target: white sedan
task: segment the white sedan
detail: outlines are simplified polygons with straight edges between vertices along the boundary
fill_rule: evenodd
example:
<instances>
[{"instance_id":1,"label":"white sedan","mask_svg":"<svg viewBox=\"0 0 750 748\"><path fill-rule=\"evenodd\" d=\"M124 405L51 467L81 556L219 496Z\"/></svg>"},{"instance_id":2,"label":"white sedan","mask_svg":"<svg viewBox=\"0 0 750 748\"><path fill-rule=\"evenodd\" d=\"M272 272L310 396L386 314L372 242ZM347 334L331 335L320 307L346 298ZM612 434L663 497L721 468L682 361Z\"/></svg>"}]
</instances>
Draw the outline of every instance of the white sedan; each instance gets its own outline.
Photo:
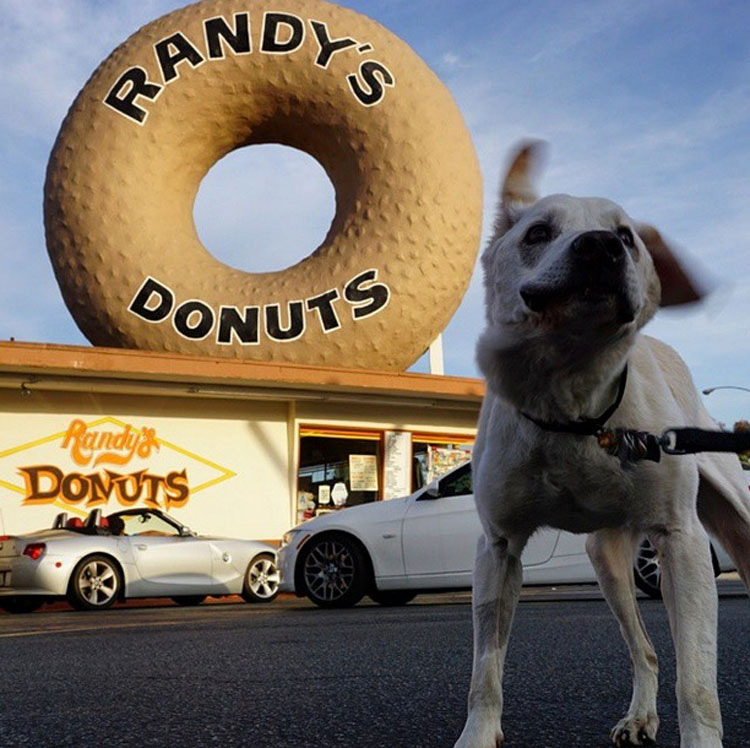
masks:
<instances>
[{"instance_id":1,"label":"white sedan","mask_svg":"<svg viewBox=\"0 0 750 748\"><path fill-rule=\"evenodd\" d=\"M285 534L279 554L282 590L308 597L320 607L344 607L354 605L366 594L379 603L386 605L405 604L419 592L470 589L476 546L481 530L472 492L470 463L466 463L431 484L404 498L366 504L322 515L299 525ZM585 536L551 529L536 532L529 540L522 557L525 584L595 583L595 575L585 550ZM635 581L642 590L655 597L660 597L660 574L657 554L646 539L635 559ZM712 552L715 572L731 570L731 562L724 551L714 542Z\"/></svg>"},{"instance_id":2,"label":"white sedan","mask_svg":"<svg viewBox=\"0 0 750 748\"><path fill-rule=\"evenodd\" d=\"M160 510L134 508L103 516L100 509L93 510L85 520L60 514L53 528L21 536L0 535L0 608L17 613L30 612L48 600L65 597L73 607L82 610L103 610L124 598L143 597L170 597L180 605L198 605L208 596L240 595L248 602L270 602L279 593L275 548L259 541L200 536Z\"/></svg>"}]
</instances>

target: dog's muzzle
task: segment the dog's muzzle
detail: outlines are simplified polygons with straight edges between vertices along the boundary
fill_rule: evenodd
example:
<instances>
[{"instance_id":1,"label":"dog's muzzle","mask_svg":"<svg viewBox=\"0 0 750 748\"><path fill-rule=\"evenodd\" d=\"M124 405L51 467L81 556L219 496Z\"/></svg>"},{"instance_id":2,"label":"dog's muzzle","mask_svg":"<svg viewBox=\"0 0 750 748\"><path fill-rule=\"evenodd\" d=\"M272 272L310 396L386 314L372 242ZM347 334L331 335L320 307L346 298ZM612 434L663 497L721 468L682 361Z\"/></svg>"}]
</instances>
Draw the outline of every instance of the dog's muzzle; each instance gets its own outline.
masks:
<instances>
[{"instance_id":1,"label":"dog's muzzle","mask_svg":"<svg viewBox=\"0 0 750 748\"><path fill-rule=\"evenodd\" d=\"M525 304L531 311L541 313L553 305L563 303L574 299L588 305L604 304L612 300L616 302L618 322L631 322L635 313L626 291L625 279L627 263L627 249L615 232L597 230L580 233L569 245L566 255L567 271L561 283L552 284L536 281L526 284L519 291Z\"/></svg>"}]
</instances>

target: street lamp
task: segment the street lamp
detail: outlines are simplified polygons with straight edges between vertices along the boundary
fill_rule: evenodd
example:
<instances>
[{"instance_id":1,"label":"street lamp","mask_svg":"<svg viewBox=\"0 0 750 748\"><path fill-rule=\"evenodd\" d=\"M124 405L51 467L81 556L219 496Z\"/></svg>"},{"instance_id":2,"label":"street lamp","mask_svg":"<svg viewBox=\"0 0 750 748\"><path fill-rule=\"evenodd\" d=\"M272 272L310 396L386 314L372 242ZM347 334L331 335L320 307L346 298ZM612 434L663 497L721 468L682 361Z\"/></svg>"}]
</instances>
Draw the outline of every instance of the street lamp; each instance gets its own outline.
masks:
<instances>
[{"instance_id":1,"label":"street lamp","mask_svg":"<svg viewBox=\"0 0 750 748\"><path fill-rule=\"evenodd\" d=\"M716 390L723 389L730 389L739 390L747 392L750 392L750 388L740 386L727 385L723 386L719 386L707 388L702 390L704 395L709 395Z\"/></svg>"}]
</instances>

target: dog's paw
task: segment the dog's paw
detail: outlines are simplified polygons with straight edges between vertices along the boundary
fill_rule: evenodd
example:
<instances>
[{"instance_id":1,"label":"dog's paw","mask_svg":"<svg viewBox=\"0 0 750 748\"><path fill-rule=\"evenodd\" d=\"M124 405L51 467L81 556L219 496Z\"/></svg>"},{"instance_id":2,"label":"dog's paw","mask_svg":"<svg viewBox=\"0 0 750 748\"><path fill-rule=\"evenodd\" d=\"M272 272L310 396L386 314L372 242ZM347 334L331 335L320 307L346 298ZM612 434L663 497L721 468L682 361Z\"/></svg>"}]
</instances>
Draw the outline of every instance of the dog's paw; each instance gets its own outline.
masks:
<instances>
[{"instance_id":1,"label":"dog's paw","mask_svg":"<svg viewBox=\"0 0 750 748\"><path fill-rule=\"evenodd\" d=\"M618 748L625 748L629 746L654 746L659 723L657 715L652 713L645 715L626 716L611 730L611 739Z\"/></svg>"},{"instance_id":2,"label":"dog's paw","mask_svg":"<svg viewBox=\"0 0 750 748\"><path fill-rule=\"evenodd\" d=\"M461 735L453 748L501 748L504 741L504 737L499 720L474 718L470 715L468 719Z\"/></svg>"}]
</instances>

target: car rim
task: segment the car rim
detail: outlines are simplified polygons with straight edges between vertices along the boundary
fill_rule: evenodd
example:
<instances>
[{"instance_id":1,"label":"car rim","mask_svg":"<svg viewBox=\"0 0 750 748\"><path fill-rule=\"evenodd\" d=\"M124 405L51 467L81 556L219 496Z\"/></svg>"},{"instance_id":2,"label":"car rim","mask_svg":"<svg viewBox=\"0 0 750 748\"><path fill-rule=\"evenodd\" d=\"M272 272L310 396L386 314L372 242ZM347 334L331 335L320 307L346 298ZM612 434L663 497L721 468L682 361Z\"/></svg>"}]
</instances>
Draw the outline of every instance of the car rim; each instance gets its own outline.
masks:
<instances>
[{"instance_id":1,"label":"car rim","mask_svg":"<svg viewBox=\"0 0 750 748\"><path fill-rule=\"evenodd\" d=\"M355 574L355 565L353 556L345 545L336 541L330 540L318 543L310 552L305 560L304 571L305 580L308 588L313 595L319 599L327 601L334 601L340 599L351 587Z\"/></svg>"},{"instance_id":2,"label":"car rim","mask_svg":"<svg viewBox=\"0 0 750 748\"><path fill-rule=\"evenodd\" d=\"M655 589L660 590L661 574L659 558L656 550L649 541L645 541L640 545L636 561L636 568L643 581Z\"/></svg>"},{"instance_id":3,"label":"car rim","mask_svg":"<svg viewBox=\"0 0 750 748\"><path fill-rule=\"evenodd\" d=\"M93 561L84 567L79 575L78 586L81 595L85 601L93 606L103 606L110 602L115 596L117 592L118 580L115 570L107 563L100 561Z\"/></svg>"},{"instance_id":4,"label":"car rim","mask_svg":"<svg viewBox=\"0 0 750 748\"><path fill-rule=\"evenodd\" d=\"M260 559L251 566L249 573L248 586L252 593L261 598L268 598L273 596L276 592L280 581L279 572L272 560L266 559Z\"/></svg>"}]
</instances>

